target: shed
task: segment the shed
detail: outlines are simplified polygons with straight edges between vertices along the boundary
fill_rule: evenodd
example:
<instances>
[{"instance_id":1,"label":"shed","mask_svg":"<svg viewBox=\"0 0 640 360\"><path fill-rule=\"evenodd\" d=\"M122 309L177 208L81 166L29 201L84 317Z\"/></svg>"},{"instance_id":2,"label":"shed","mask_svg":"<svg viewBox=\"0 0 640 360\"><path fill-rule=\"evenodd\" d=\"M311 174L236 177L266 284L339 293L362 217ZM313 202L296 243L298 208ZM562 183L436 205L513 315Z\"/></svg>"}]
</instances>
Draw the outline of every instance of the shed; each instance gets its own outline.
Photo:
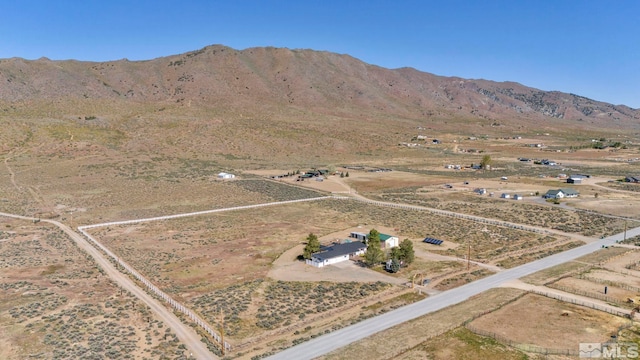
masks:
<instances>
[{"instance_id":1,"label":"shed","mask_svg":"<svg viewBox=\"0 0 640 360\"><path fill-rule=\"evenodd\" d=\"M351 232L349 236L350 238L354 238L360 241L365 242L366 242L368 238L368 234L360 232Z\"/></svg>"},{"instance_id":2,"label":"shed","mask_svg":"<svg viewBox=\"0 0 640 360\"><path fill-rule=\"evenodd\" d=\"M398 237L390 235L380 233L379 236L381 244L381 248L391 248L399 246L399 241Z\"/></svg>"},{"instance_id":3,"label":"shed","mask_svg":"<svg viewBox=\"0 0 640 360\"><path fill-rule=\"evenodd\" d=\"M222 172L221 172L216 176L220 179L231 179L235 178L235 175L230 173Z\"/></svg>"}]
</instances>

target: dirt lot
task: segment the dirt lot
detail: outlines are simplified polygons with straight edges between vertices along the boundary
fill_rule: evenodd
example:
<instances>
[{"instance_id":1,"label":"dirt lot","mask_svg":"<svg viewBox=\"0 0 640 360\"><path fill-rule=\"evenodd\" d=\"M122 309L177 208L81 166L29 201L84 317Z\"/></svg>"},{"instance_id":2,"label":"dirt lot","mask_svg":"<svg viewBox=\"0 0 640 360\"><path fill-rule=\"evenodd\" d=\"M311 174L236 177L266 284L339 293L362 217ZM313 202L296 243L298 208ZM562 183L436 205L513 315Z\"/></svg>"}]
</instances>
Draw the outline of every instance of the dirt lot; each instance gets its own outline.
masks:
<instances>
[{"instance_id":1,"label":"dirt lot","mask_svg":"<svg viewBox=\"0 0 640 360\"><path fill-rule=\"evenodd\" d=\"M483 331L493 332L499 336L521 344L530 344L542 347L556 349L577 349L579 342L604 342L609 340L611 334L615 334L619 326L626 324L628 320L602 312L537 295L526 295L526 296L496 311L472 321L469 326Z\"/></svg>"},{"instance_id":2,"label":"dirt lot","mask_svg":"<svg viewBox=\"0 0 640 360\"><path fill-rule=\"evenodd\" d=\"M131 294L122 291L96 267L92 260L58 229L49 225L8 219L0 217L0 270L0 358L9 360L31 358L121 358L125 356L134 359L169 357L186 359L187 357L174 334Z\"/></svg>"},{"instance_id":3,"label":"dirt lot","mask_svg":"<svg viewBox=\"0 0 640 360\"><path fill-rule=\"evenodd\" d=\"M636 277L640 277L640 271L634 269L632 265L637 263L639 259L637 251L630 251L623 256L617 257L605 263L604 267L611 270L624 273L628 273ZM629 266L632 268L627 268Z\"/></svg>"},{"instance_id":4,"label":"dirt lot","mask_svg":"<svg viewBox=\"0 0 640 360\"><path fill-rule=\"evenodd\" d=\"M606 296L608 300L610 298L615 303L620 303L624 308L627 299L632 299L637 300L638 293L635 291L626 290L612 285L602 284L585 279L581 279L573 277L568 277L559 280L547 286L571 293L593 297ZM604 293L604 288L607 287L607 294ZM629 307L633 307L633 303L627 306Z\"/></svg>"}]
</instances>

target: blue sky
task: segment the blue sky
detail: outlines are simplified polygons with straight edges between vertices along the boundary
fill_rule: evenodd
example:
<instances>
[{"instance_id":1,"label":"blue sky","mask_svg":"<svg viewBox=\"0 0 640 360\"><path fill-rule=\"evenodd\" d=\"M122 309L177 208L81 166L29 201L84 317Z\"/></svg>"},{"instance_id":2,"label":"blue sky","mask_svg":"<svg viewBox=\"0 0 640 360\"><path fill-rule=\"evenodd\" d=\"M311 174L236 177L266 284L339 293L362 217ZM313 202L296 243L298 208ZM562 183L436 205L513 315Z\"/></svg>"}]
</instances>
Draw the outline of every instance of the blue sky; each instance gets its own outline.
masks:
<instances>
[{"instance_id":1,"label":"blue sky","mask_svg":"<svg viewBox=\"0 0 640 360\"><path fill-rule=\"evenodd\" d=\"M0 58L20 57L30 59L45 57L56 60L69 59L100 61L121 59L142 60L195 50L211 44L221 44L237 49L265 46L320 50L348 54L368 63L390 68L409 67L439 75L499 81L514 81L544 90L556 90L573 93L598 100L640 108L640 0L599 1L589 0L502 0L478 1L440 0L405 1L267 0L200 0L136 0L84 1L47 0L7 1L0 5Z\"/></svg>"}]
</instances>

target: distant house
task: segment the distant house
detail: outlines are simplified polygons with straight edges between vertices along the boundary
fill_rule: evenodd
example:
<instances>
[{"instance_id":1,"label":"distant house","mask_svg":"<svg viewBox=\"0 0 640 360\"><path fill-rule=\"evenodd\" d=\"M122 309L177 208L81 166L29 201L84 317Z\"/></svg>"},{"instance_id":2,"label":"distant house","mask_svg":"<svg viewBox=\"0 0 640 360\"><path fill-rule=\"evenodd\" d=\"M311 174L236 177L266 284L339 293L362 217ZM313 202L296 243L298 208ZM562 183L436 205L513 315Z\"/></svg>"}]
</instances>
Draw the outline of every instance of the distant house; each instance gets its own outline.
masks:
<instances>
[{"instance_id":1,"label":"distant house","mask_svg":"<svg viewBox=\"0 0 640 360\"><path fill-rule=\"evenodd\" d=\"M333 246L324 247L322 251L317 253L313 254L311 259L306 260L306 264L311 265L318 268L348 260L353 257L364 254L367 247L363 242L356 241L358 242L353 242L331 245Z\"/></svg>"},{"instance_id":2,"label":"distant house","mask_svg":"<svg viewBox=\"0 0 640 360\"><path fill-rule=\"evenodd\" d=\"M218 179L231 179L235 178L235 175L230 173L222 172L221 172L217 175Z\"/></svg>"},{"instance_id":3,"label":"distant house","mask_svg":"<svg viewBox=\"0 0 640 360\"><path fill-rule=\"evenodd\" d=\"M437 139L433 139L432 142L432 144L440 144L441 142L441 141Z\"/></svg>"},{"instance_id":4,"label":"distant house","mask_svg":"<svg viewBox=\"0 0 640 360\"><path fill-rule=\"evenodd\" d=\"M559 199L564 198L564 194L561 190L557 189L559 190L548 190L543 197L543 198L548 199Z\"/></svg>"},{"instance_id":5,"label":"distant house","mask_svg":"<svg viewBox=\"0 0 640 360\"><path fill-rule=\"evenodd\" d=\"M515 194L513 197L514 200L523 200L523 196L519 195L520 194Z\"/></svg>"},{"instance_id":6,"label":"distant house","mask_svg":"<svg viewBox=\"0 0 640 360\"><path fill-rule=\"evenodd\" d=\"M567 178L566 182L572 184L581 184L583 180L583 177L578 175L579 176L574 175L572 175L568 178Z\"/></svg>"},{"instance_id":7,"label":"distant house","mask_svg":"<svg viewBox=\"0 0 640 360\"><path fill-rule=\"evenodd\" d=\"M640 183L640 176L629 176L625 177L625 182L636 183Z\"/></svg>"},{"instance_id":8,"label":"distant house","mask_svg":"<svg viewBox=\"0 0 640 360\"><path fill-rule=\"evenodd\" d=\"M563 189L551 190L547 191L543 197L543 198L548 199L561 199L567 197L567 198L571 198L579 196L579 192L573 189L569 188L565 188Z\"/></svg>"},{"instance_id":9,"label":"distant house","mask_svg":"<svg viewBox=\"0 0 640 360\"><path fill-rule=\"evenodd\" d=\"M480 195L483 195L487 193L487 190L484 188L478 188L474 189L474 192Z\"/></svg>"},{"instance_id":10,"label":"distant house","mask_svg":"<svg viewBox=\"0 0 640 360\"><path fill-rule=\"evenodd\" d=\"M562 188L564 189L559 189L564 193L565 197L572 198L577 197L579 196L579 192L577 190L570 188Z\"/></svg>"},{"instance_id":11,"label":"distant house","mask_svg":"<svg viewBox=\"0 0 640 360\"><path fill-rule=\"evenodd\" d=\"M502 193L501 196L501 198L506 199L510 199L511 197L511 195L507 193Z\"/></svg>"}]
</instances>

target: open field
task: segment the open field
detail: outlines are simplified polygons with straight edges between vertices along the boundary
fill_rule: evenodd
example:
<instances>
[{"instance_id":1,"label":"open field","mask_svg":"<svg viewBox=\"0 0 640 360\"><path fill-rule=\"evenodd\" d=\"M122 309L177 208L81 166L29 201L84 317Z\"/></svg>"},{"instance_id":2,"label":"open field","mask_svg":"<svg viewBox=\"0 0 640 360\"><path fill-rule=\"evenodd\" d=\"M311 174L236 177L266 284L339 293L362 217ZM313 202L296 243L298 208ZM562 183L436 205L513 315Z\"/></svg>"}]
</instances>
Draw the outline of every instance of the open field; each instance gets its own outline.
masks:
<instances>
[{"instance_id":1,"label":"open field","mask_svg":"<svg viewBox=\"0 0 640 360\"><path fill-rule=\"evenodd\" d=\"M412 204L506 221L559 230L564 232L581 234L593 237L606 236L623 231L625 226L625 220L612 218L589 212L574 211L550 205L543 205L527 202L503 199L499 199L478 195L470 191L449 193L441 191L424 192L419 189L403 189L376 195L372 193L373 197L383 201L395 202Z\"/></svg>"},{"instance_id":2,"label":"open field","mask_svg":"<svg viewBox=\"0 0 640 360\"><path fill-rule=\"evenodd\" d=\"M530 294L491 313L474 320L468 325L470 329L480 332L493 332L497 338L503 338L521 344L527 344L552 349L568 349L577 350L579 342L596 343L609 341L611 334L615 334L620 326L628 324L629 320L602 312L552 299L543 296Z\"/></svg>"},{"instance_id":3,"label":"open field","mask_svg":"<svg viewBox=\"0 0 640 360\"><path fill-rule=\"evenodd\" d=\"M88 255L81 251L58 229L50 225L0 218L0 234L6 241L0 243L0 332L0 359L47 358L79 358L88 359L111 358L134 359L154 358L163 359L187 359L189 355L170 329L154 317L147 307L126 291L122 290L103 274Z\"/></svg>"},{"instance_id":4,"label":"open field","mask_svg":"<svg viewBox=\"0 0 640 360\"><path fill-rule=\"evenodd\" d=\"M532 357L523 352L509 347L491 338L477 335L463 327L460 327L429 340L409 350L394 357L394 359L410 360L431 359L438 360L461 359L492 359L515 360L537 359L538 357Z\"/></svg>"},{"instance_id":5,"label":"open field","mask_svg":"<svg viewBox=\"0 0 640 360\"><path fill-rule=\"evenodd\" d=\"M353 192L385 201L414 204L594 237L623 231L626 221L574 209L581 209L640 219L640 200L631 186L606 181L637 172L637 164L619 160L637 155L636 148L613 153L583 149L573 152L568 149L584 140L543 137L551 151L532 149L525 144L542 141L533 132L522 140L491 138L472 141L450 129L439 135L444 144L410 149L393 143L416 132L415 120L401 120L389 143L375 147L370 140L357 139L358 151L350 151L351 135L326 144L307 139L325 129L290 130L282 120L282 131L245 117L236 120L245 131L217 118L211 123L186 118L203 115L190 110L179 119L165 119L166 112L143 120L127 114L116 120L100 118L93 122L57 119L43 125L29 119L2 132L3 161L0 176L0 211L54 218L72 226L320 196L333 192ZM91 229L93 235L157 285L217 327L224 316L225 333L234 346L232 357L249 358L281 349L424 297L423 291L445 290L491 274L487 268L474 265L466 272L466 264L454 258L465 258L470 244L472 260L508 268L580 245L583 238L544 235L418 211L366 206L354 201L325 200L318 202L223 213L151 223ZM16 344L38 343L42 353L52 353L55 342L69 355L83 351L62 339L73 338L87 348L100 337L71 333L75 327L98 332L112 321L119 334L135 332L136 343L108 343L114 350L134 349L132 357L178 357L179 345L152 319L150 325L143 321L150 313L134 305L126 293L122 295L83 259L82 267L98 285L91 296L75 290L90 286L70 274L65 286L48 284L44 280L70 271L86 275L62 255L26 258L7 245L19 241L29 245L18 251L41 254L46 231L39 237L40 246L13 228L0 233L0 251L9 251L0 261L17 274L28 267L36 279L24 280L42 287L17 297L14 289L0 291L8 307L2 309L5 335L11 354L22 354ZM500 288L479 296L466 310L447 309L423 323L416 322L398 332L406 337L376 338L375 352L353 345L337 358L369 357L374 358L448 358L479 354L487 358L535 358L458 327L462 321L518 294L518 290ZM414 241L416 261L396 274L351 267L309 268L296 259L305 237L312 231L330 242L337 233L360 226L377 228ZM608 283L613 295L625 298L618 283L636 286L635 277L604 270L586 272L584 262L572 262L537 277L534 282L551 282L591 293ZM557 174L579 172L599 175L577 187L582 197L554 205L540 200L534 193L567 186ZM330 176L322 181L268 180L264 178L294 170L330 166L349 173L349 177ZM55 333L45 341L39 334L38 316L31 318L24 302L30 292L39 292L36 302L53 308L43 310ZM492 171L446 170L443 165L478 163L485 153L493 157ZM557 159L563 167L547 167L516 161L516 156ZM416 292L403 287L415 274L434 281ZM632 256L604 265L612 270L638 271L627 266L636 259ZM288 142L257 141L261 133L294 135ZM223 170L238 175L234 181L218 181L215 175ZM501 192L526 195L523 201L497 199ZM425 235L446 241L441 247L420 242ZM381 119L372 120L380 134L389 133ZM368 172L355 168L393 168L391 172ZM474 188L486 188L494 197L475 195ZM65 327L54 315L79 322ZM212 135L220 139L220 147L209 144ZM24 341L17 338L19 333L31 334ZM556 280L576 269L574 276ZM429 336L451 330L432 340ZM433 254L450 257L435 260ZM246 154L257 149L269 152ZM626 226L638 226L630 219Z\"/></svg>"},{"instance_id":6,"label":"open field","mask_svg":"<svg viewBox=\"0 0 640 360\"><path fill-rule=\"evenodd\" d=\"M299 247L309 232L317 233L326 242L345 235L357 225L367 229L374 227L402 238L426 233L438 237L455 234L474 242L474 252L484 255L483 260L491 260L491 256L502 248L519 251L558 240L551 237L464 220L447 223L443 217L422 212L372 206L344 200L324 200L311 203L300 203L155 222L105 227L91 230L92 234L124 260L140 271L155 284L202 315L214 325L220 321L220 309L224 310L225 328L228 338L241 346L243 355L249 351L245 344L250 343L259 348L282 337L282 328L295 328L305 323L313 329L327 329L321 322L314 326L312 314L333 314L340 308L342 323L365 316L358 312L352 313L348 310L353 303L370 303L382 295L389 300L407 290L396 285L372 285L368 276L361 277L352 271L352 279L363 283L346 283L347 289L338 282L321 283L274 281L268 277L275 261L281 266L280 258L284 253L290 264L299 263L295 254L289 254L289 249ZM461 262L422 260L418 254L416 263L393 276L388 283L408 282L414 274L420 273L426 278L438 278L435 289L446 290L492 273L474 265L469 272L460 269ZM330 302L321 301L311 309L300 305L312 302L299 294L314 294L319 287L334 300ZM310 281L323 279L325 269L311 269L303 269ZM429 248L418 237L413 245L421 252ZM457 254L454 247L448 246L452 255L464 255L464 248ZM270 314L275 309L288 309L283 313L278 312L263 318L261 314ZM387 304L391 308L398 305L395 299ZM431 221L420 221L426 215ZM277 294L286 294L280 301ZM356 296L348 295L355 290ZM275 308L264 306L271 303Z\"/></svg>"},{"instance_id":7,"label":"open field","mask_svg":"<svg viewBox=\"0 0 640 360\"><path fill-rule=\"evenodd\" d=\"M600 266L601 263L605 263L609 260L618 258L630 252L630 249L621 247L608 247L610 248L600 250L591 254L563 264L523 277L522 280L533 285L543 285L554 281L568 275L584 273L594 267Z\"/></svg>"}]
</instances>

